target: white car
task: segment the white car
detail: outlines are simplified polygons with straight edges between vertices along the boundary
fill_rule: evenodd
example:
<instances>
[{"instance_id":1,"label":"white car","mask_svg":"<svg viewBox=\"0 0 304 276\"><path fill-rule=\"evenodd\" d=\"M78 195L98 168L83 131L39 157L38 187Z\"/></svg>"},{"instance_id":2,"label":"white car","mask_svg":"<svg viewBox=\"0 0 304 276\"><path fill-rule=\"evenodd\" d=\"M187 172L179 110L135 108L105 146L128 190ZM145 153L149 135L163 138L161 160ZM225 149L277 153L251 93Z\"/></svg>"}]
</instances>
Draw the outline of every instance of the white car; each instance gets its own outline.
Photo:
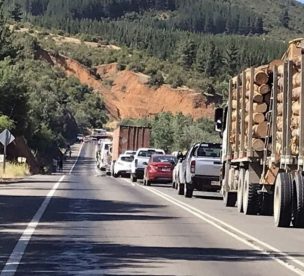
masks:
<instances>
[{"instance_id":1,"label":"white car","mask_svg":"<svg viewBox=\"0 0 304 276\"><path fill-rule=\"evenodd\" d=\"M132 150L128 150L124 152L125 155L134 156L136 153L137 152Z\"/></svg>"},{"instance_id":2,"label":"white car","mask_svg":"<svg viewBox=\"0 0 304 276\"><path fill-rule=\"evenodd\" d=\"M177 189L179 195L183 195L184 193L184 179L182 175L182 169L184 157L180 157L177 162L176 166L175 166L173 171L172 186L173 188Z\"/></svg>"},{"instance_id":3,"label":"white car","mask_svg":"<svg viewBox=\"0 0 304 276\"><path fill-rule=\"evenodd\" d=\"M118 158L118 159L114 164L113 173L113 177L116 177L114 178L124 175L130 175L131 171L131 164L133 160L133 157L129 155L123 154L121 154Z\"/></svg>"},{"instance_id":4,"label":"white car","mask_svg":"<svg viewBox=\"0 0 304 276\"><path fill-rule=\"evenodd\" d=\"M132 161L131 170L131 180L132 182L136 182L138 178L143 179L145 167L146 167L148 162L150 158L153 154L165 154L164 150L160 149L150 148L139 148L134 156L134 160Z\"/></svg>"},{"instance_id":5,"label":"white car","mask_svg":"<svg viewBox=\"0 0 304 276\"><path fill-rule=\"evenodd\" d=\"M110 173L112 157L112 142L108 140L104 140L99 144L97 146L96 152L97 166L100 170L104 171L108 174Z\"/></svg>"}]
</instances>

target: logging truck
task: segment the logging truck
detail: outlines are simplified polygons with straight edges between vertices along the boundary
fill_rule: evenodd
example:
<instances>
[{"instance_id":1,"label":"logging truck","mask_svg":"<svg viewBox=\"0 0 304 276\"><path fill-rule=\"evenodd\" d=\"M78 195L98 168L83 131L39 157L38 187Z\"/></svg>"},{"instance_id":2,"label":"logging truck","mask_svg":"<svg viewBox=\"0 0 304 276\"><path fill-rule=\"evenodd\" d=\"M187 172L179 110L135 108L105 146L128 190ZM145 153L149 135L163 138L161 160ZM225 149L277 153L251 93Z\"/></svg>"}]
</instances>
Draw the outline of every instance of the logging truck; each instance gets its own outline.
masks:
<instances>
[{"instance_id":1,"label":"logging truck","mask_svg":"<svg viewBox=\"0 0 304 276\"><path fill-rule=\"evenodd\" d=\"M223 140L221 180L221 191L223 195L225 207L237 205L238 211L248 215L274 215L274 222L277 227L289 227L292 223L293 227L304 227L304 178L303 174L304 160L304 69L304 39L297 39L290 42L288 49L280 60L275 60L269 64L255 68L248 68L230 80L227 107L215 109L215 129L221 133Z\"/></svg>"}]
</instances>

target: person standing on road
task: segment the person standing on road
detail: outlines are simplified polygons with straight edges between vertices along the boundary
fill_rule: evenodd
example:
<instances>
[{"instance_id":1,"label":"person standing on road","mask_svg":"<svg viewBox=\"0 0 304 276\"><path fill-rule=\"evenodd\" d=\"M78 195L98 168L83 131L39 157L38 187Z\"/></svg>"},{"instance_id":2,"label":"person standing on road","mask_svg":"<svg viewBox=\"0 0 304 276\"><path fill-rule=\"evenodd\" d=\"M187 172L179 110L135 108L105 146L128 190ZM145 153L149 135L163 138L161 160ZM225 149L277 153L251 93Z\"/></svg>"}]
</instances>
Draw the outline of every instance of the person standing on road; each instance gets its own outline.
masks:
<instances>
[{"instance_id":1,"label":"person standing on road","mask_svg":"<svg viewBox=\"0 0 304 276\"><path fill-rule=\"evenodd\" d=\"M63 158L61 155L58 160L58 168L60 172L63 170Z\"/></svg>"}]
</instances>

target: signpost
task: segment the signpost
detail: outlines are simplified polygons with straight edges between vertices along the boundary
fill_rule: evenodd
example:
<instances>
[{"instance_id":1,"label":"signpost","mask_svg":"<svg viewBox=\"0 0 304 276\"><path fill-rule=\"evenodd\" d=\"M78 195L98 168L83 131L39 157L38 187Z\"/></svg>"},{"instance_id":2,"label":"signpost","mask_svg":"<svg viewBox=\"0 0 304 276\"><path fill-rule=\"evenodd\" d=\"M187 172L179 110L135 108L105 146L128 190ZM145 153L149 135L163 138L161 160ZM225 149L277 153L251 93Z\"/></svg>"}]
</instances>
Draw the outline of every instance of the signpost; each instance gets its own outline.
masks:
<instances>
[{"instance_id":1,"label":"signpost","mask_svg":"<svg viewBox=\"0 0 304 276\"><path fill-rule=\"evenodd\" d=\"M6 129L1 133L0 134L0 141L3 145L4 146L4 150L3 167L3 175L5 174L6 160L7 150L7 146L12 142L16 139L15 138L8 129Z\"/></svg>"}]
</instances>

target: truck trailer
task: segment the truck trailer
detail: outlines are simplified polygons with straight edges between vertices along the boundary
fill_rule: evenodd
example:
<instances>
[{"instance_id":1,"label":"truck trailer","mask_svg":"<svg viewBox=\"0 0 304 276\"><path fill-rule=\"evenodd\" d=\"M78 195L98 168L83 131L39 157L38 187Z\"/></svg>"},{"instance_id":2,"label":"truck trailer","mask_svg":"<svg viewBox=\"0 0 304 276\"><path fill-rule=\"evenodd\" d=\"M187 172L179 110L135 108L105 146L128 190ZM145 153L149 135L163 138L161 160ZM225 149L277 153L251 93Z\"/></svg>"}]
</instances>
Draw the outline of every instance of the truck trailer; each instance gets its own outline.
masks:
<instances>
[{"instance_id":1,"label":"truck trailer","mask_svg":"<svg viewBox=\"0 0 304 276\"><path fill-rule=\"evenodd\" d=\"M280 60L275 60L269 64L255 68L248 68L230 80L229 85L228 101L226 107L216 109L215 116L216 130L221 133L223 140L222 151L221 189L226 207L237 205L238 211L250 215L274 215L274 222L277 227L289 227L292 223L293 227L304 227L304 179L303 175L304 157L304 69L304 39L297 39L289 42L289 48Z\"/></svg>"},{"instance_id":2,"label":"truck trailer","mask_svg":"<svg viewBox=\"0 0 304 276\"><path fill-rule=\"evenodd\" d=\"M127 151L134 151L136 152L138 148L149 147L150 145L151 129L148 127L141 127L121 125L113 132L112 160L112 169L115 163L119 156Z\"/></svg>"}]
</instances>

